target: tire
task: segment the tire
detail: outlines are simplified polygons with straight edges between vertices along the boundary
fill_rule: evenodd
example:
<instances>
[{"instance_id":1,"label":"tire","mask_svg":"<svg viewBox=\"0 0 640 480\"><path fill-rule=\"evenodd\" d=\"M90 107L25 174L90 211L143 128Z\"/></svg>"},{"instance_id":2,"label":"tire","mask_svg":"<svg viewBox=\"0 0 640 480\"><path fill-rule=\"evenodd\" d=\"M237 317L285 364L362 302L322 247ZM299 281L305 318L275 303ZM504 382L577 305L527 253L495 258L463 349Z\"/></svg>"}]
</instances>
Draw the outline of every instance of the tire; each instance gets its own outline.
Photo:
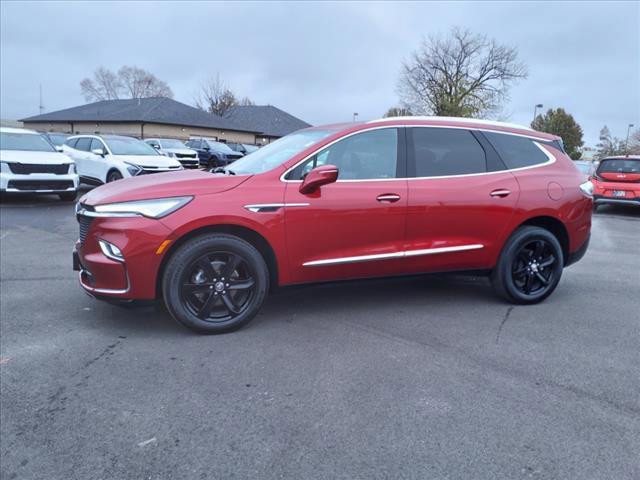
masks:
<instances>
[{"instance_id":1,"label":"tire","mask_svg":"<svg viewBox=\"0 0 640 480\"><path fill-rule=\"evenodd\" d=\"M106 178L107 183L110 183L119 180L123 178L122 174L117 170L111 170L107 175L107 180Z\"/></svg>"},{"instance_id":2,"label":"tire","mask_svg":"<svg viewBox=\"0 0 640 480\"><path fill-rule=\"evenodd\" d=\"M77 197L78 192L76 191L72 191L74 192L66 192L58 194L59 197L61 201L74 201Z\"/></svg>"},{"instance_id":3,"label":"tire","mask_svg":"<svg viewBox=\"0 0 640 480\"><path fill-rule=\"evenodd\" d=\"M211 156L209 159L209 167L210 169L215 168L218 166L219 166L219 159L215 156Z\"/></svg>"},{"instance_id":4,"label":"tire","mask_svg":"<svg viewBox=\"0 0 640 480\"><path fill-rule=\"evenodd\" d=\"M501 253L496 266L491 275L491 281L494 288L499 295L511 302L517 304L532 304L540 302L549 296L556 288L560 280L564 264L564 258L561 245L556 237L546 229L534 226L524 226L516 230L507 241Z\"/></svg>"},{"instance_id":5,"label":"tire","mask_svg":"<svg viewBox=\"0 0 640 480\"><path fill-rule=\"evenodd\" d=\"M216 334L230 332L238 329L250 322L260 309L269 290L269 272L264 259L257 249L247 242L237 237L224 234L211 234L197 237L180 246L167 262L162 279L162 291L167 309L180 324L198 333Z\"/></svg>"}]
</instances>

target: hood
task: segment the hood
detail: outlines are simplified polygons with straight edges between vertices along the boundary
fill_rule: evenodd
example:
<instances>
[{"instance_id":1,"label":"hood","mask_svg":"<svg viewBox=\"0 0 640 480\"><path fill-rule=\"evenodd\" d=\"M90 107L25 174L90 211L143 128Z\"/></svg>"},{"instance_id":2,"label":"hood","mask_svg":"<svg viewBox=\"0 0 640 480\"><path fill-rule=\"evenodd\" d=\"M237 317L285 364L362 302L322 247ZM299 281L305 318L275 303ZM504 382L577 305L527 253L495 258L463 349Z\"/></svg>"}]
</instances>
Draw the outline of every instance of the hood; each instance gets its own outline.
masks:
<instances>
[{"instance_id":1,"label":"hood","mask_svg":"<svg viewBox=\"0 0 640 480\"><path fill-rule=\"evenodd\" d=\"M213 174L209 172L198 170L184 170L175 172L157 173L135 177L127 178L103 185L92 190L82 197L80 201L85 204L92 205L129 201L181 196L211 194L218 193L233 189L251 177L250 175L237 176L233 175Z\"/></svg>"},{"instance_id":2,"label":"hood","mask_svg":"<svg viewBox=\"0 0 640 480\"><path fill-rule=\"evenodd\" d=\"M13 162L27 164L53 164L57 165L65 163L74 163L73 160L63 153L55 152L28 151L8 150L0 150L0 160L4 162Z\"/></svg>"},{"instance_id":3,"label":"hood","mask_svg":"<svg viewBox=\"0 0 640 480\"><path fill-rule=\"evenodd\" d=\"M115 159L143 167L159 167L182 166L176 159L160 155L115 155Z\"/></svg>"},{"instance_id":4,"label":"hood","mask_svg":"<svg viewBox=\"0 0 640 480\"><path fill-rule=\"evenodd\" d=\"M173 153L185 155L196 155L197 153L196 151L191 149L185 148L164 148L163 151Z\"/></svg>"}]
</instances>

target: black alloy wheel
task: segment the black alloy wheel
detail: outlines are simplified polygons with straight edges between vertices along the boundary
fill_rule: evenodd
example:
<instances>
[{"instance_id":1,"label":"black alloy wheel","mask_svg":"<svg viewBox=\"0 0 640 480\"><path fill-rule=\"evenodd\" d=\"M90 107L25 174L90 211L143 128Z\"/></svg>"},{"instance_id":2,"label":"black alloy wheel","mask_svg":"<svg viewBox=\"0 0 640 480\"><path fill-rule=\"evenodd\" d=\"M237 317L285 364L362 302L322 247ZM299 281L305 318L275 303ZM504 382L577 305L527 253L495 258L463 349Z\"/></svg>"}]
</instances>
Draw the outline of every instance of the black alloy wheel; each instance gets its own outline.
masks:
<instances>
[{"instance_id":1,"label":"black alloy wheel","mask_svg":"<svg viewBox=\"0 0 640 480\"><path fill-rule=\"evenodd\" d=\"M178 322L195 331L203 333L222 333L237 329L248 323L258 312L266 297L269 287L269 273L264 258L254 246L240 238L225 234L207 234L190 240L178 246L167 261L162 280L162 291L167 309Z\"/></svg>"},{"instance_id":2,"label":"black alloy wheel","mask_svg":"<svg viewBox=\"0 0 640 480\"><path fill-rule=\"evenodd\" d=\"M552 245L544 239L536 239L524 244L514 258L512 264L512 281L516 288L523 294L533 296L540 294L553 283L553 278L557 273L557 267L559 263Z\"/></svg>"},{"instance_id":3,"label":"black alloy wheel","mask_svg":"<svg viewBox=\"0 0 640 480\"><path fill-rule=\"evenodd\" d=\"M506 242L491 276L491 280L496 292L509 301L519 304L530 304L540 302L549 296L556 288L560 280L564 265L564 257L562 248L558 240L553 233L543 228L534 226L524 226L516 230Z\"/></svg>"},{"instance_id":4,"label":"black alloy wheel","mask_svg":"<svg viewBox=\"0 0 640 480\"><path fill-rule=\"evenodd\" d=\"M212 252L203 255L192 262L184 272L181 282L181 301L190 312L202 320L210 322L227 322L245 311L248 307L255 292L256 282L251 269L244 258L234 252Z\"/></svg>"}]
</instances>

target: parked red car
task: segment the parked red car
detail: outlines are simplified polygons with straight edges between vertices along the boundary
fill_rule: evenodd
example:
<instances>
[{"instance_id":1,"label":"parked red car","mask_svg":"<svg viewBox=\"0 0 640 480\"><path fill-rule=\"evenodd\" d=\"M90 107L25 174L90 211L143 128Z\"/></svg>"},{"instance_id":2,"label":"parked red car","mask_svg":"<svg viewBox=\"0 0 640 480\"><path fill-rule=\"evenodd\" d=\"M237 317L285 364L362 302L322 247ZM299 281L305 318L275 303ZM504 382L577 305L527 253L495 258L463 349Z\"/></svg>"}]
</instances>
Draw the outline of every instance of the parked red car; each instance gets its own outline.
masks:
<instances>
[{"instance_id":1,"label":"parked red car","mask_svg":"<svg viewBox=\"0 0 640 480\"><path fill-rule=\"evenodd\" d=\"M602 159L594 175L591 179L594 185L594 211L599 206L605 204L630 205L640 206L640 156L637 155L633 156L628 156L610 157Z\"/></svg>"},{"instance_id":2,"label":"parked red car","mask_svg":"<svg viewBox=\"0 0 640 480\"><path fill-rule=\"evenodd\" d=\"M305 283L449 271L487 272L498 292L509 301L525 305L543 300L557 287L563 268L583 257L589 242L592 206L592 183L585 180L564 152L560 138L521 127L501 123L437 117L410 117L310 128L289 135L229 165L223 173L185 171L125 179L95 189L82 197L76 210L81 232L74 255L74 267L79 270L81 287L96 298L121 301L163 299L169 311L181 324L200 332L227 332L246 324L257 313L271 287Z\"/></svg>"}]
</instances>

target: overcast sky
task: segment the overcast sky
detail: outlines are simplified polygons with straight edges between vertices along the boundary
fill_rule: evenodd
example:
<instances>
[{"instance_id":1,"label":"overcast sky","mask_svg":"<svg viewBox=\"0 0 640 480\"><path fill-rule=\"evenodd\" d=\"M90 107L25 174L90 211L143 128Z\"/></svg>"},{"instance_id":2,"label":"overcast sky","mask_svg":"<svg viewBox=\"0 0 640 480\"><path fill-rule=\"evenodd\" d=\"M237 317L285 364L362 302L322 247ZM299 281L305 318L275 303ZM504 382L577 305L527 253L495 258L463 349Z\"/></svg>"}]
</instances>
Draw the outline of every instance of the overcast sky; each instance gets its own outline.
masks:
<instances>
[{"instance_id":1,"label":"overcast sky","mask_svg":"<svg viewBox=\"0 0 640 480\"><path fill-rule=\"evenodd\" d=\"M516 47L530 74L511 90L511 98L505 109L509 121L528 125L532 118L534 104L541 103L546 107L565 107L583 127L588 146L597 143L599 129L606 123L614 135L624 138L628 123L640 124L640 2L485 2L387 3L377 2L301 3L111 2L1 2L1 94L0 117L13 120L38 113L38 87L42 84L45 112L83 104L79 82L101 65L116 70L123 65L136 65L149 70L169 84L178 100L192 105L195 89L206 77L219 73L239 97L248 96L259 104L273 104L313 124L348 121L356 111L362 120L377 118L398 102L396 86L401 64L427 35L447 31L453 26L465 27Z\"/></svg>"}]
</instances>

